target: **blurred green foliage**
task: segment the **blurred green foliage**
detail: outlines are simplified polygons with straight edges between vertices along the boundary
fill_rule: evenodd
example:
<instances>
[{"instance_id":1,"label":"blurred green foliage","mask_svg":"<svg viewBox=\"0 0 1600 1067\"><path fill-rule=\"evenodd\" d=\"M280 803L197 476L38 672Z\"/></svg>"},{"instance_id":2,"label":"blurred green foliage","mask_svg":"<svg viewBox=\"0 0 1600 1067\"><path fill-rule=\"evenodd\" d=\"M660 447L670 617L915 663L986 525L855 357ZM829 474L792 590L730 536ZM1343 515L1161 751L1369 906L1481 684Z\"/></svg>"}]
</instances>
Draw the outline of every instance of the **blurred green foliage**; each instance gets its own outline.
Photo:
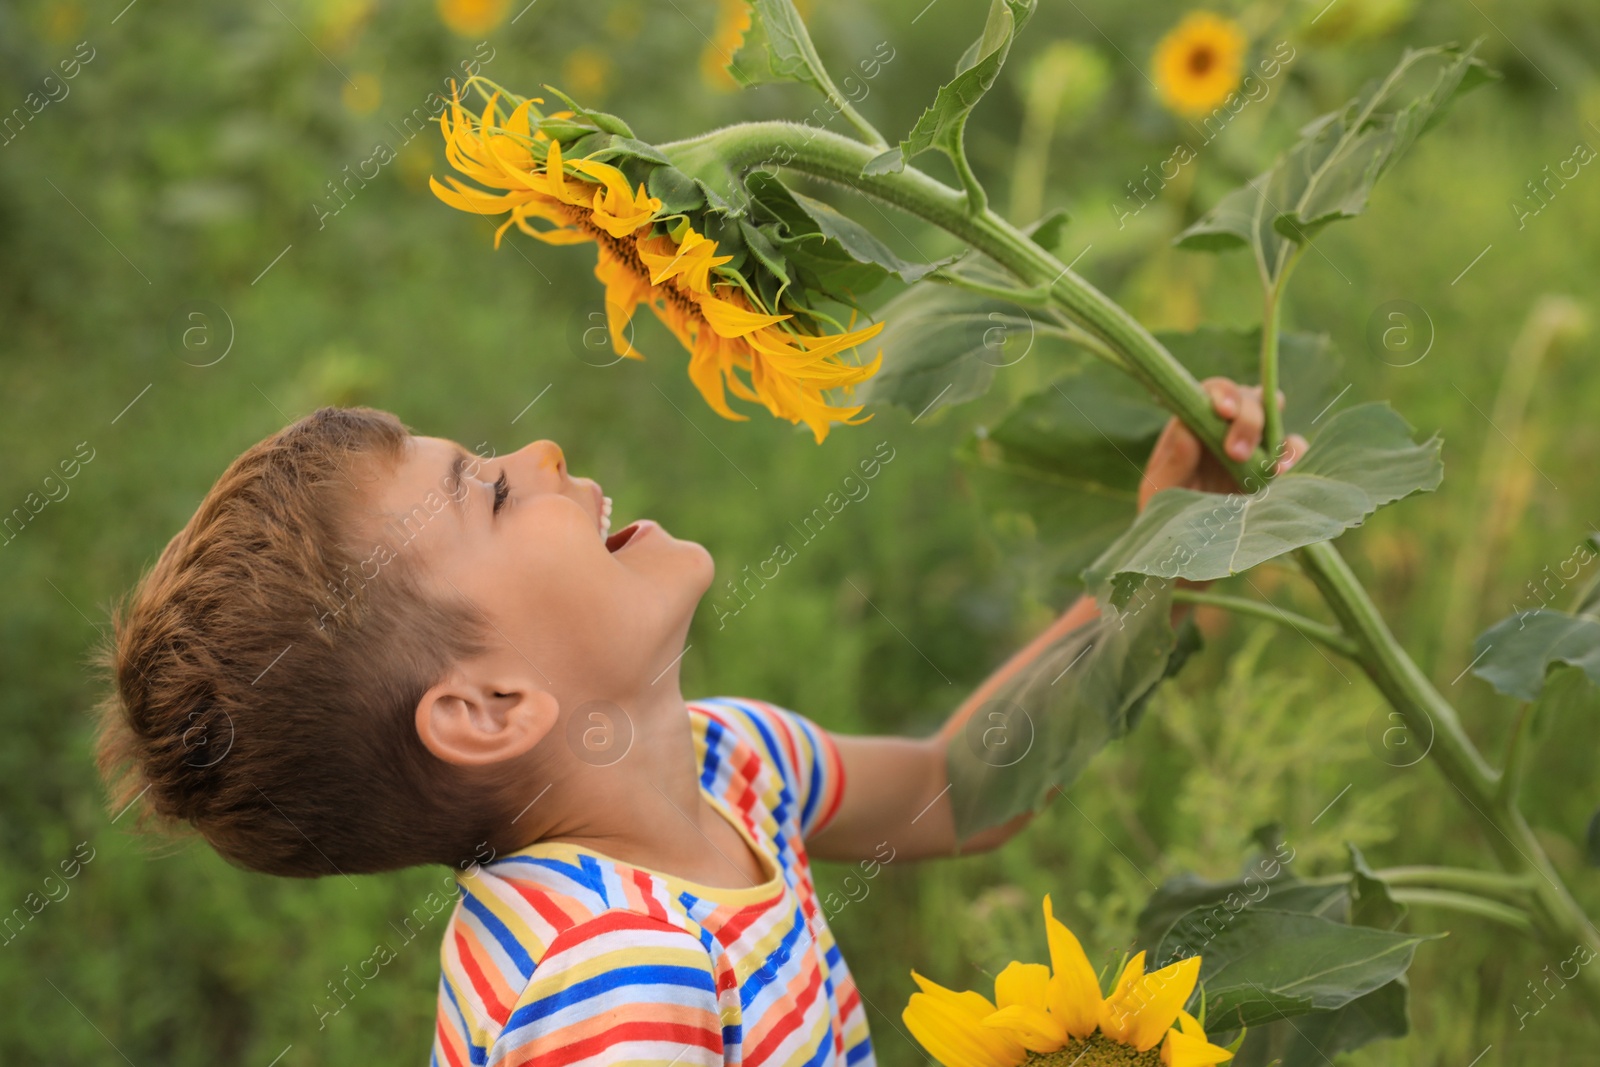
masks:
<instances>
[{"instance_id":1,"label":"blurred green foliage","mask_svg":"<svg viewBox=\"0 0 1600 1067\"><path fill-rule=\"evenodd\" d=\"M111 823L90 761L91 708L100 683L86 666L107 614L238 451L318 404L363 402L394 410L419 430L506 449L548 435L616 497L619 515L650 514L711 548L725 577L756 561L882 440L898 451L881 479L726 627L702 610L685 662L688 691L755 694L803 710L834 730L925 732L1059 605L1026 544L995 538L953 453L1051 370L1040 358L1000 370L990 396L918 422L895 410L817 445L785 423L723 423L700 404L669 336L640 320L645 363L598 368L578 358L575 338L600 306L589 248L489 247L490 228L443 207L425 189L444 162L433 134L405 121L469 61L511 88L554 83L661 142L742 117L804 116L816 102L793 85L726 93L700 73L718 10L709 0L512 4L502 26L479 37L454 36L428 6L297 0L242 5L50 2L0 6L0 264L0 395L5 399L0 514L26 505L30 521L0 536L0 914L49 893L57 897L0 943L0 1060L188 1064L422 1063L432 1034L437 928L404 943L396 927L437 886L438 872L286 883L233 870L196 844L152 848ZM1285 327L1329 332L1343 352L1348 401L1388 396L1419 430L1443 432L1447 473L1441 492L1378 516L1346 544L1402 636L1492 750L1516 709L1469 675L1470 646L1440 643L1447 600L1477 616L1468 633L1507 613L1600 522L1594 334L1565 341L1547 360L1509 463L1489 422L1511 341L1540 294L1564 291L1591 303L1600 271L1600 175L1587 168L1534 203L1527 185L1600 138L1600 19L1589 0L1484 0L1464 7L1355 0L1294 4L1296 61L1213 139L1160 111L1140 68L1181 5L1045 4L966 136L979 173L1002 204L1020 147L1029 57L1091 49L1110 84L1061 107L1042 204L1072 211L1061 254L1155 328L1252 324L1258 312L1250 263L1175 252L1169 239L1409 44L1487 36L1484 56L1506 74L1403 159L1362 220L1326 234L1302 265ZM865 994L881 1060L895 1067L923 1062L899 1023L912 967L962 987L1014 957L1045 958L1037 901L1046 891L1098 959L1117 957L1151 888L1180 869L1220 878L1238 870L1253 826L1276 821L1304 876L1343 869L1346 839L1374 862L1479 862L1483 849L1428 766L1392 768L1364 740L1379 703L1362 679L1297 637L1211 619L1209 648L1124 740L1002 852L940 864L892 865L833 924ZM1453 934L1423 949L1412 972L1414 1037L1355 1053L1359 1064L1577 1063L1595 1025L1558 998L1519 1028L1515 1006L1571 946L1531 946L1482 921L1413 910L1412 930ZM973 0L813 0L808 13L820 51L837 73L888 41L894 53L857 104L892 139L910 127L983 18ZM1600 722L1571 670L1553 681L1525 807L1593 915L1600 889L1581 863ZM1424 308L1435 338L1428 357L1409 366L1367 343L1371 315L1397 298ZM337 1015L319 1018L328 990L384 941L398 956ZM907 218L882 215L878 235L909 256L953 251ZM1481 589L1454 593L1452 560L1488 536L1495 560ZM1132 218L1130 191L1189 141L1199 148ZM1284 606L1313 606L1290 572L1251 577ZM1281 13L1268 3L1237 11L1252 30ZM1485 493L1474 486L1486 458L1503 477ZM819 867L824 894L850 870Z\"/></svg>"}]
</instances>

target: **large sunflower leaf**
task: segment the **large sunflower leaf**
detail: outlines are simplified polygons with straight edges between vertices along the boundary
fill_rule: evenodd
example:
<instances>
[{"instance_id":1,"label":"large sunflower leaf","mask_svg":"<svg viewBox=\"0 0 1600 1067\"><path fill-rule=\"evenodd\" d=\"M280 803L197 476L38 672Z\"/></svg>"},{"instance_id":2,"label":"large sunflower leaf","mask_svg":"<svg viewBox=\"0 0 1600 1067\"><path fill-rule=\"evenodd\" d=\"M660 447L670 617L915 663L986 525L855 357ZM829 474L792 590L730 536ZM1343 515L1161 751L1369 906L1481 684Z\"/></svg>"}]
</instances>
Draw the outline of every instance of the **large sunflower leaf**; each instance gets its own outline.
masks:
<instances>
[{"instance_id":1,"label":"large sunflower leaf","mask_svg":"<svg viewBox=\"0 0 1600 1067\"><path fill-rule=\"evenodd\" d=\"M1349 408L1329 418L1306 455L1292 470L1254 492L1221 496L1184 489L1169 489L1158 493L1128 531L1085 571L1085 581L1092 586L1110 580L1113 604L1123 604L1145 576L1207 580L1229 576L1306 545L1328 540L1361 523L1378 508L1420 491L1432 491L1443 477L1437 436L1417 445L1408 426L1386 403L1372 403Z\"/></svg>"},{"instance_id":2,"label":"large sunflower leaf","mask_svg":"<svg viewBox=\"0 0 1600 1067\"><path fill-rule=\"evenodd\" d=\"M1165 953L1199 954L1203 961L1229 949L1218 937L1253 908L1264 908L1349 925L1391 930L1405 910L1391 898L1387 886L1367 865L1359 850L1351 845L1351 879L1341 883L1305 883L1287 871L1295 856L1277 851L1263 854L1250 863L1242 878L1219 882L1203 881L1187 874L1168 880L1152 894L1137 919L1137 945L1158 953L1154 958L1166 963ZM1310 1010L1292 1019L1275 1017L1252 1027L1235 1061L1241 1067L1264 1067L1276 1061L1281 1067L1313 1067L1338 1052L1351 1050L1376 1040L1403 1036L1409 1031L1407 982L1403 974L1335 1008ZM1235 1022L1210 1015L1208 1025L1217 1041ZM1206 987L1209 1007L1214 990L1209 981Z\"/></svg>"},{"instance_id":3,"label":"large sunflower leaf","mask_svg":"<svg viewBox=\"0 0 1600 1067\"><path fill-rule=\"evenodd\" d=\"M1477 44L1470 47L1442 46L1406 51L1391 74L1370 84L1343 108L1314 120L1300 131L1301 139L1251 182L1229 194L1176 239L1180 247L1208 251L1253 247L1265 284L1277 283L1294 249L1309 242L1328 223L1361 214L1377 181L1421 134L1440 121L1458 96L1498 76L1473 55Z\"/></svg>"},{"instance_id":4,"label":"large sunflower leaf","mask_svg":"<svg viewBox=\"0 0 1600 1067\"><path fill-rule=\"evenodd\" d=\"M1232 1063L1232 1067L1324 1067L1339 1053L1352 1050L1378 1040L1404 1037L1409 1033L1408 984L1402 976L1334 1010L1309 1013L1293 1019L1280 1019L1251 1029L1243 1046Z\"/></svg>"},{"instance_id":5,"label":"large sunflower leaf","mask_svg":"<svg viewBox=\"0 0 1600 1067\"><path fill-rule=\"evenodd\" d=\"M1168 416L1141 387L1100 360L1084 358L1041 391L1018 402L996 426L982 430L964 452L992 530L1009 557L1060 596L1081 589L1080 573L1135 519L1140 469ZM883 309L885 365L871 396L897 403L918 415L981 395L997 372L1038 348L1047 356L1066 342L1040 331L1029 311L965 293L913 289ZM1291 397L1284 417L1289 428L1309 428L1340 390L1339 361L1324 335L1284 333L1280 338L1284 384ZM1188 333L1162 333L1159 338L1194 375L1247 378L1256 364L1260 332L1207 328Z\"/></svg>"},{"instance_id":6,"label":"large sunflower leaf","mask_svg":"<svg viewBox=\"0 0 1600 1067\"><path fill-rule=\"evenodd\" d=\"M1015 36L1033 14L1038 0L992 0L982 36L970 46L957 65L957 75L938 90L933 104L926 109L899 145L884 152L866 165L862 174L879 174L901 171L907 161L930 149L941 150L953 160L961 156L964 127L972 111L994 83L1006 59Z\"/></svg>"},{"instance_id":7,"label":"large sunflower leaf","mask_svg":"<svg viewBox=\"0 0 1600 1067\"><path fill-rule=\"evenodd\" d=\"M1595 684L1600 685L1600 606L1592 611L1572 614L1544 607L1510 616L1485 631L1476 641L1473 673L1488 682L1500 693L1526 700L1536 700L1543 691L1547 672L1560 663L1578 668Z\"/></svg>"},{"instance_id":8,"label":"large sunflower leaf","mask_svg":"<svg viewBox=\"0 0 1600 1067\"><path fill-rule=\"evenodd\" d=\"M1254 906L1242 910L1219 929L1208 924L1205 916L1194 912L1175 923L1163 939L1155 957L1163 961L1197 953L1202 959L1200 975L1206 994L1208 1029L1225 1030L1264 1024L1280 1018L1341 1009L1397 980L1409 969L1416 946L1437 936L1402 934L1281 909Z\"/></svg>"},{"instance_id":9,"label":"large sunflower leaf","mask_svg":"<svg viewBox=\"0 0 1600 1067\"><path fill-rule=\"evenodd\" d=\"M1062 638L1001 685L966 721L962 737L947 746L947 765L957 834L963 838L1039 806L1054 786L1066 787L1105 744L1132 729L1156 686L1177 669L1199 643L1191 623L1175 634L1170 622L1171 596L1165 583L1154 583L1139 605L1123 612L1108 611Z\"/></svg>"}]
</instances>

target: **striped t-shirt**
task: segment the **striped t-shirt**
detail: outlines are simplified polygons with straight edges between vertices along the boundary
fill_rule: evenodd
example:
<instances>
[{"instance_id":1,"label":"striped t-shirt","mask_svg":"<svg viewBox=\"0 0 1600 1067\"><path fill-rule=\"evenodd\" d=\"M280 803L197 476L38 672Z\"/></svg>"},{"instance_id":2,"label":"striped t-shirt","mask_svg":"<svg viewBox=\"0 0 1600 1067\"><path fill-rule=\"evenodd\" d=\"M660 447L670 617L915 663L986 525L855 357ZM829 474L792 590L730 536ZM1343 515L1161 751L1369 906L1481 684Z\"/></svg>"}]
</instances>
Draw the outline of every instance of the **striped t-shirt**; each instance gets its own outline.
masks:
<instances>
[{"instance_id":1,"label":"striped t-shirt","mask_svg":"<svg viewBox=\"0 0 1600 1067\"><path fill-rule=\"evenodd\" d=\"M442 971L432 1067L602 1064L653 1067L849 1067L874 1065L863 1003L819 907L803 839L823 827L838 809L844 784L839 755L827 732L797 714L757 701L721 698L688 704L703 793L747 839L771 876L764 884L743 888L711 887L631 865L564 842L539 842L459 876L460 896L441 950Z\"/></svg>"}]
</instances>

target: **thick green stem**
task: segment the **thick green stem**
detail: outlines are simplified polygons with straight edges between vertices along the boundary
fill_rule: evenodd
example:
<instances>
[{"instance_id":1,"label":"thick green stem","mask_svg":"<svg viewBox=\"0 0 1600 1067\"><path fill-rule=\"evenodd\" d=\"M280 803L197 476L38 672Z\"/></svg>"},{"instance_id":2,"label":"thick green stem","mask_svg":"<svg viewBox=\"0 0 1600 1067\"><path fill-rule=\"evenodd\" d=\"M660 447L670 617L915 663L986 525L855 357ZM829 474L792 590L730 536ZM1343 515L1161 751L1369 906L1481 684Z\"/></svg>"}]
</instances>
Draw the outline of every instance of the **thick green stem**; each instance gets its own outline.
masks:
<instances>
[{"instance_id":1,"label":"thick green stem","mask_svg":"<svg viewBox=\"0 0 1600 1067\"><path fill-rule=\"evenodd\" d=\"M1537 704L1534 700L1523 704L1513 725L1511 735L1507 745L1502 777L1495 801L1497 806L1504 810L1511 810L1516 806L1525 767L1527 739Z\"/></svg>"},{"instance_id":2,"label":"thick green stem","mask_svg":"<svg viewBox=\"0 0 1600 1067\"><path fill-rule=\"evenodd\" d=\"M1010 270L1026 286L1046 286L1057 308L1120 355L1129 373L1186 424L1251 493L1264 485L1272 466L1268 455L1260 450L1246 462L1232 461L1222 448L1226 428L1195 378L1130 314L990 210L971 215L966 196L910 166L898 173L862 176L862 167L876 154L870 147L826 131L810 131L791 123L753 123L728 127L689 141L660 146L664 152L709 148L734 173L781 156L786 167L842 185L899 208L940 227ZM1332 543L1323 542L1297 550L1296 557L1357 649L1359 663L1417 739L1432 737L1428 755L1466 804L1500 862L1513 873L1530 875L1534 904L1532 920L1540 935L1554 946L1582 944L1600 953L1600 933L1575 901L1519 811L1495 802L1498 774L1488 766L1463 729L1454 708L1437 691L1395 639L1364 589ZM1600 967L1583 970L1590 1005L1600 1016Z\"/></svg>"},{"instance_id":3,"label":"thick green stem","mask_svg":"<svg viewBox=\"0 0 1600 1067\"><path fill-rule=\"evenodd\" d=\"M1257 600L1184 588L1175 588L1172 594L1175 601L1218 607L1237 614L1264 619L1293 630L1347 657L1355 658L1359 652L1349 637L1334 627Z\"/></svg>"}]
</instances>

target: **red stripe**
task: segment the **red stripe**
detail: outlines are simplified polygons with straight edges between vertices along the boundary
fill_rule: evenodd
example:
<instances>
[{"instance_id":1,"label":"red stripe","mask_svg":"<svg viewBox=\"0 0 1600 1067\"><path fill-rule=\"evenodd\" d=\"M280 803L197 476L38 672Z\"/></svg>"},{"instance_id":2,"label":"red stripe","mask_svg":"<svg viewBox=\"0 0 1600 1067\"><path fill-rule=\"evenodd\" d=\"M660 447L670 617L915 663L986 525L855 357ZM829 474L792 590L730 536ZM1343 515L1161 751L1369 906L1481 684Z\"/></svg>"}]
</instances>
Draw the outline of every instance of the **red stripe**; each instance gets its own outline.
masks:
<instances>
[{"instance_id":1,"label":"red stripe","mask_svg":"<svg viewBox=\"0 0 1600 1067\"><path fill-rule=\"evenodd\" d=\"M451 1040L452 1032L446 1029L446 1018L442 1006L436 1022L437 1045L444 1054L446 1060L451 1067L466 1067L455 1054ZM470 1044L470 1035L464 1031L461 1036Z\"/></svg>"},{"instance_id":2,"label":"red stripe","mask_svg":"<svg viewBox=\"0 0 1600 1067\"><path fill-rule=\"evenodd\" d=\"M797 725L792 723L773 705L763 702L758 705L768 713L769 723L782 737L784 746L787 751L790 766L797 778L801 769L794 734L799 729Z\"/></svg>"},{"instance_id":3,"label":"red stripe","mask_svg":"<svg viewBox=\"0 0 1600 1067\"><path fill-rule=\"evenodd\" d=\"M540 1050L547 1042L540 1040L513 1053L502 1062L507 1067L559 1067L594 1056L622 1043L630 1041L672 1041L688 1046L697 1046L720 1054L722 1050L721 1031L686 1024L655 1021L621 1022L604 1032L578 1042ZM550 1040L560 1040L560 1032L550 1035Z\"/></svg>"},{"instance_id":4,"label":"red stripe","mask_svg":"<svg viewBox=\"0 0 1600 1067\"><path fill-rule=\"evenodd\" d=\"M643 871L636 869L633 872L633 881L639 889L645 904L647 912L652 918L663 920L668 918L667 914L653 893L654 885L654 879Z\"/></svg>"},{"instance_id":5,"label":"red stripe","mask_svg":"<svg viewBox=\"0 0 1600 1067\"><path fill-rule=\"evenodd\" d=\"M852 981L848 987L847 995L839 1003L839 1017L841 1021L849 1018L859 1006L861 1002L860 994Z\"/></svg>"},{"instance_id":6,"label":"red stripe","mask_svg":"<svg viewBox=\"0 0 1600 1067\"><path fill-rule=\"evenodd\" d=\"M519 880L505 879L507 883L535 909L539 915L559 933L569 929L574 923L574 919L551 901L549 892L537 884Z\"/></svg>"},{"instance_id":7,"label":"red stripe","mask_svg":"<svg viewBox=\"0 0 1600 1067\"><path fill-rule=\"evenodd\" d=\"M832 771L832 776L835 783L834 796L826 812L813 825L811 833L815 834L828 824L837 812L843 799L846 781L844 767L836 746L824 731L823 735L822 748L827 762Z\"/></svg>"},{"instance_id":8,"label":"red stripe","mask_svg":"<svg viewBox=\"0 0 1600 1067\"><path fill-rule=\"evenodd\" d=\"M455 933L458 955L469 982L484 1002L490 1016L498 1026L503 1026L510 1014L510 1007L499 1001L498 995L473 956L470 944L465 936L463 930L458 928Z\"/></svg>"},{"instance_id":9,"label":"red stripe","mask_svg":"<svg viewBox=\"0 0 1600 1067\"><path fill-rule=\"evenodd\" d=\"M758 1046L745 1055L745 1067L757 1067L763 1060L772 1055L781 1042L797 1029L806 1016L806 1009L814 1002L821 987L821 969L816 964L815 957L808 953L807 958L811 965L810 979L798 998L793 999L793 1005L785 1015L762 1039Z\"/></svg>"},{"instance_id":10,"label":"red stripe","mask_svg":"<svg viewBox=\"0 0 1600 1067\"><path fill-rule=\"evenodd\" d=\"M717 938L725 944L730 944L735 941L753 924L771 911L783 899L781 894L771 900L750 905L740 909L726 922L715 930Z\"/></svg>"}]
</instances>

